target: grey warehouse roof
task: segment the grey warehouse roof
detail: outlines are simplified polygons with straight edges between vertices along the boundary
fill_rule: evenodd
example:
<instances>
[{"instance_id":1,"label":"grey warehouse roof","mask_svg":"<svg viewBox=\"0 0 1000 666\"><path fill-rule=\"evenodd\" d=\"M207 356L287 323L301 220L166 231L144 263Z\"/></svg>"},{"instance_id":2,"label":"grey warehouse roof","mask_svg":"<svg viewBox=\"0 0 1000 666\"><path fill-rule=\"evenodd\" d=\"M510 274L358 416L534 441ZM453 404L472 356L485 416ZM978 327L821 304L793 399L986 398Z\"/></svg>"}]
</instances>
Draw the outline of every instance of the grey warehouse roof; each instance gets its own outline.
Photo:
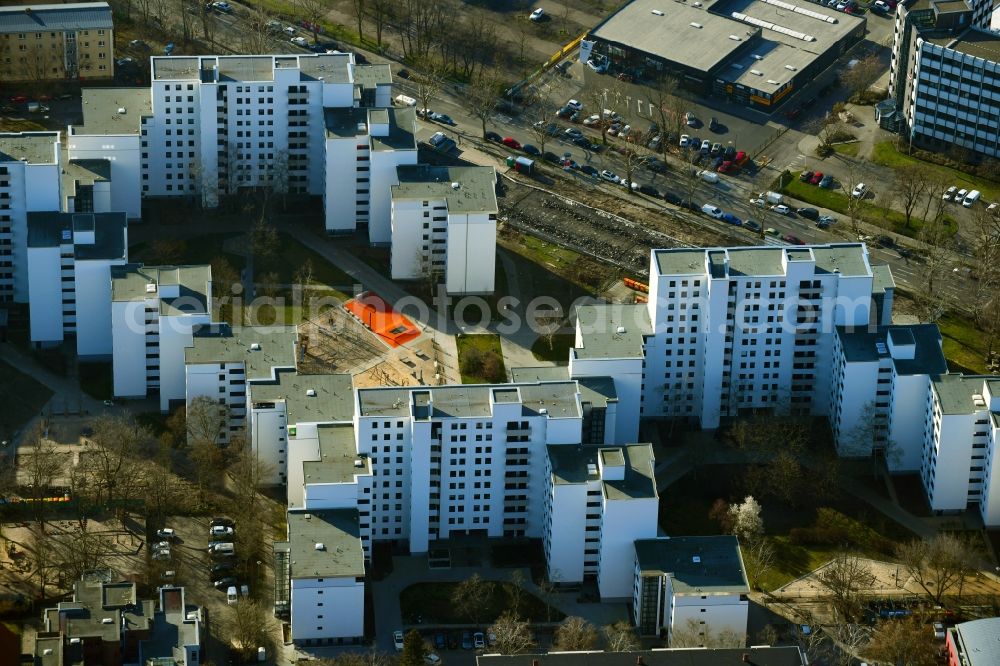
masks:
<instances>
[{"instance_id":1,"label":"grey warehouse roof","mask_svg":"<svg viewBox=\"0 0 1000 666\"><path fill-rule=\"evenodd\" d=\"M302 579L334 577L359 577L365 575L364 558L360 538L358 512L354 509L340 509L317 511L288 511L289 556L291 579ZM317 549L317 544L322 544L322 549Z\"/></svg>"},{"instance_id":2,"label":"grey warehouse roof","mask_svg":"<svg viewBox=\"0 0 1000 666\"><path fill-rule=\"evenodd\" d=\"M942 414L950 415L971 414L977 411L984 411L988 410L988 405L977 404L977 397L982 397L984 383L989 384L991 395L1000 395L1000 378L995 376L967 375L955 373L942 375L932 378L932 386L938 400Z\"/></svg>"},{"instance_id":3,"label":"grey warehouse roof","mask_svg":"<svg viewBox=\"0 0 1000 666\"><path fill-rule=\"evenodd\" d=\"M496 173L493 167L481 166L459 167L420 165L405 165L397 167L397 177L400 183L391 187L392 198L405 199L445 199L450 213L474 213L479 212L496 213L498 209L496 194Z\"/></svg>"},{"instance_id":4,"label":"grey warehouse roof","mask_svg":"<svg viewBox=\"0 0 1000 666\"><path fill-rule=\"evenodd\" d=\"M121 87L117 88L83 88L82 99L84 120L82 125L71 126L71 133L75 135L138 135L141 129L141 118L152 114L151 89L147 87Z\"/></svg>"},{"instance_id":5,"label":"grey warehouse roof","mask_svg":"<svg viewBox=\"0 0 1000 666\"><path fill-rule=\"evenodd\" d=\"M142 301L148 298L159 298L160 314L178 315L207 312L211 286L211 267L207 265L175 266L144 266L140 264L130 264L122 266L111 266L112 302L135 301ZM179 285L179 297L174 298L159 297L161 287ZM151 292L149 285L156 285Z\"/></svg>"},{"instance_id":6,"label":"grey warehouse roof","mask_svg":"<svg viewBox=\"0 0 1000 666\"><path fill-rule=\"evenodd\" d=\"M23 161L30 164L55 164L58 160L56 145L60 135L56 132L25 132L23 133L0 133L0 163L10 161Z\"/></svg>"},{"instance_id":7,"label":"grey warehouse roof","mask_svg":"<svg viewBox=\"0 0 1000 666\"><path fill-rule=\"evenodd\" d=\"M357 475L371 475L370 458L357 454L357 448L354 428L351 423L318 426L317 431L320 455L320 460L308 460L303 462L303 475L305 484L352 483Z\"/></svg>"},{"instance_id":8,"label":"grey warehouse roof","mask_svg":"<svg viewBox=\"0 0 1000 666\"><path fill-rule=\"evenodd\" d=\"M232 326L225 324L198 326L193 333L192 346L185 349L185 362L191 364L218 363L245 363L246 380L271 379L275 368L295 368L297 329L293 326L252 327Z\"/></svg>"},{"instance_id":9,"label":"grey warehouse roof","mask_svg":"<svg viewBox=\"0 0 1000 666\"><path fill-rule=\"evenodd\" d=\"M43 31L73 31L93 29L114 29L111 7L105 2L86 3L56 4L31 4L0 7L0 33L13 33Z\"/></svg>"},{"instance_id":10,"label":"grey warehouse roof","mask_svg":"<svg viewBox=\"0 0 1000 666\"><path fill-rule=\"evenodd\" d=\"M306 375L288 371L278 372L277 382L255 383L249 386L250 399L253 404L284 401L288 424L349 421L353 418L354 399L351 376L344 374L316 375ZM307 395L310 390L315 391L315 396Z\"/></svg>"},{"instance_id":11,"label":"grey warehouse roof","mask_svg":"<svg viewBox=\"0 0 1000 666\"><path fill-rule=\"evenodd\" d=\"M582 334L583 346L572 349L570 353L577 359L643 358L643 337L652 333L647 306L643 304L600 304L578 306L576 312L577 325Z\"/></svg>"},{"instance_id":12,"label":"grey warehouse roof","mask_svg":"<svg viewBox=\"0 0 1000 666\"><path fill-rule=\"evenodd\" d=\"M635 541L635 548L639 568L643 574L668 575L672 578L672 588L675 594L747 594L749 590L737 537L729 535L668 537Z\"/></svg>"}]
</instances>

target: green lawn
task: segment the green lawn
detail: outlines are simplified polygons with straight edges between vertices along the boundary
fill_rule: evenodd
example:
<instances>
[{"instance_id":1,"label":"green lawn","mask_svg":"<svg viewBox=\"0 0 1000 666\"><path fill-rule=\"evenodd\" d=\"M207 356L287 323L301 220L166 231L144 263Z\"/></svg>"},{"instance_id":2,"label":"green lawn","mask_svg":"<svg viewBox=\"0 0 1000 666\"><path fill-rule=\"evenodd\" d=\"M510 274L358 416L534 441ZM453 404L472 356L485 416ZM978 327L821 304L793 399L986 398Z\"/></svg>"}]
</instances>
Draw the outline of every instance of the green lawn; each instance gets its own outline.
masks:
<instances>
[{"instance_id":1,"label":"green lawn","mask_svg":"<svg viewBox=\"0 0 1000 666\"><path fill-rule=\"evenodd\" d=\"M843 191L827 189L800 182L798 178L801 172L793 172L791 181L781 190L792 197L821 207L829 209L848 216L849 195ZM860 217L873 225L884 226L881 221L886 220L889 229L897 233L915 238L923 225L923 220L915 216L911 216L910 223L907 227L904 213L890 209L884 219L882 210L870 200L860 204ZM957 232L957 225L951 224L952 233ZM951 222L950 218L945 217L946 224Z\"/></svg>"},{"instance_id":2,"label":"green lawn","mask_svg":"<svg viewBox=\"0 0 1000 666\"><path fill-rule=\"evenodd\" d=\"M569 351L573 346L575 342L575 334L569 333L563 334L555 334L551 342L551 347L549 340L544 336L538 338L532 346L531 350L536 360L553 362L560 365L567 365Z\"/></svg>"},{"instance_id":3,"label":"green lawn","mask_svg":"<svg viewBox=\"0 0 1000 666\"><path fill-rule=\"evenodd\" d=\"M995 201L1000 199L1000 184L964 172L957 169L927 162L900 152L895 147L891 141L884 141L875 145L872 154L872 161L878 164L896 168L916 165L921 166L935 173L948 180L950 184L967 189L976 189L982 192L983 198L989 201Z\"/></svg>"},{"instance_id":4,"label":"green lawn","mask_svg":"<svg viewBox=\"0 0 1000 666\"><path fill-rule=\"evenodd\" d=\"M505 381L506 375L499 336L490 334L484 335L467 335L463 334L456 336L459 366L463 384L497 383Z\"/></svg>"},{"instance_id":5,"label":"green lawn","mask_svg":"<svg viewBox=\"0 0 1000 666\"><path fill-rule=\"evenodd\" d=\"M404 589L400 594L400 608L404 623L412 624L419 615L423 623L432 624L475 624L474 619L462 613L456 606L451 597L458 583L442 583L418 583ZM489 625L510 607L510 600L508 591L513 585L508 582L495 582L480 615L477 619L479 624ZM559 621L565 617L561 612L554 608L547 614L545 602L525 591L519 614L530 622Z\"/></svg>"},{"instance_id":6,"label":"green lawn","mask_svg":"<svg viewBox=\"0 0 1000 666\"><path fill-rule=\"evenodd\" d=\"M227 239L240 235L236 233L209 233L188 241L177 241L169 247L182 257L178 263L194 265L199 264L209 264L216 258L225 258L237 272L246 266L243 256L223 251L223 245ZM144 242L132 246L129 251L130 260L141 262L151 265L175 263L175 257L162 255L159 251L165 248Z\"/></svg>"},{"instance_id":7,"label":"green lawn","mask_svg":"<svg viewBox=\"0 0 1000 666\"><path fill-rule=\"evenodd\" d=\"M93 398L101 400L111 399L113 395L113 370L111 362L82 362L78 364L79 380L82 390Z\"/></svg>"},{"instance_id":8,"label":"green lawn","mask_svg":"<svg viewBox=\"0 0 1000 666\"><path fill-rule=\"evenodd\" d=\"M850 143L839 143L833 145L834 150L839 154L851 157L857 157L860 146L860 142L852 142Z\"/></svg>"},{"instance_id":9,"label":"green lawn","mask_svg":"<svg viewBox=\"0 0 1000 666\"><path fill-rule=\"evenodd\" d=\"M937 322L943 338L942 343L943 351L951 371L961 371L977 374L986 373L986 341L982 332L977 329L972 321L953 314L945 314Z\"/></svg>"},{"instance_id":10,"label":"green lawn","mask_svg":"<svg viewBox=\"0 0 1000 666\"><path fill-rule=\"evenodd\" d=\"M775 565L761 583L767 589L774 589L810 571L829 559L840 547L817 543L803 543L803 539L792 537L805 528L819 527L818 517L824 508L836 511L836 525L824 523L823 527L834 527L847 536L853 550L870 557L886 557L885 549L890 543L903 541L913 536L909 531L889 519L864 502L844 493L829 497L805 497L794 507L772 499L761 499L763 521L766 534L775 548ZM698 468L673 484L660 494L660 524L667 535L716 535L720 528L708 515L716 498L736 503L744 498L741 481L744 468L738 465L711 465Z\"/></svg>"},{"instance_id":11,"label":"green lawn","mask_svg":"<svg viewBox=\"0 0 1000 666\"><path fill-rule=\"evenodd\" d=\"M328 261L315 251L305 246L287 234L279 234L280 247L278 251L275 269L279 277L279 282L288 284L292 283L301 266L308 260L312 260L313 270L313 281L322 284L347 287L353 284L354 280L346 273Z\"/></svg>"},{"instance_id":12,"label":"green lawn","mask_svg":"<svg viewBox=\"0 0 1000 666\"><path fill-rule=\"evenodd\" d=\"M0 411L0 439L9 440L32 418L36 415L52 396L52 392L45 386L34 379L4 362L0 361L0 403L4 407Z\"/></svg>"}]
</instances>

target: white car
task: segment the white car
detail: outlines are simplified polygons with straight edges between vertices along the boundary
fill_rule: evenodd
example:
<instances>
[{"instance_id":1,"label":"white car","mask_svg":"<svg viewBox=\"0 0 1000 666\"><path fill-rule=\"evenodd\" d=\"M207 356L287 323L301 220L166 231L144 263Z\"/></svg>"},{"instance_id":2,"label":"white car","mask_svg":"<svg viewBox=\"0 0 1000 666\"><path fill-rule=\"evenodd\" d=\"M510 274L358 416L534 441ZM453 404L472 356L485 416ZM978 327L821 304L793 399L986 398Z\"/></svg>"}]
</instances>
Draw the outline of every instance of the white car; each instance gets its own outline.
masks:
<instances>
[{"instance_id":1,"label":"white car","mask_svg":"<svg viewBox=\"0 0 1000 666\"><path fill-rule=\"evenodd\" d=\"M935 639L940 640L945 640L946 636L945 629L943 623L939 622L933 622L934 635Z\"/></svg>"},{"instance_id":2,"label":"white car","mask_svg":"<svg viewBox=\"0 0 1000 666\"><path fill-rule=\"evenodd\" d=\"M604 170L599 174L602 179L612 183L619 183L621 179L618 175L613 172L609 170Z\"/></svg>"},{"instance_id":3,"label":"white car","mask_svg":"<svg viewBox=\"0 0 1000 666\"><path fill-rule=\"evenodd\" d=\"M474 648L478 650L486 647L485 637L482 632L475 632L473 639L474 641Z\"/></svg>"},{"instance_id":4,"label":"white car","mask_svg":"<svg viewBox=\"0 0 1000 666\"><path fill-rule=\"evenodd\" d=\"M1000 207L1000 203L995 202L988 205L987 210L988 212L995 213Z\"/></svg>"},{"instance_id":5,"label":"white car","mask_svg":"<svg viewBox=\"0 0 1000 666\"><path fill-rule=\"evenodd\" d=\"M424 657L424 662L430 666L436 666L441 663L441 658L437 654L433 652L428 652Z\"/></svg>"},{"instance_id":6,"label":"white car","mask_svg":"<svg viewBox=\"0 0 1000 666\"><path fill-rule=\"evenodd\" d=\"M545 10L542 8L537 8L532 11L529 17L530 21L536 22L540 21L544 18L545 14Z\"/></svg>"},{"instance_id":7,"label":"white car","mask_svg":"<svg viewBox=\"0 0 1000 666\"><path fill-rule=\"evenodd\" d=\"M766 203L763 198L753 198L748 202L752 205L754 205L759 207L763 207L767 204Z\"/></svg>"},{"instance_id":8,"label":"white car","mask_svg":"<svg viewBox=\"0 0 1000 666\"><path fill-rule=\"evenodd\" d=\"M954 197L954 202L962 202L968 193L968 190L963 188L958 190Z\"/></svg>"},{"instance_id":9,"label":"white car","mask_svg":"<svg viewBox=\"0 0 1000 666\"><path fill-rule=\"evenodd\" d=\"M567 107L575 111L581 111L583 104L575 99L571 99L566 103L566 107Z\"/></svg>"},{"instance_id":10,"label":"white car","mask_svg":"<svg viewBox=\"0 0 1000 666\"><path fill-rule=\"evenodd\" d=\"M788 215L791 213L791 209L786 205L780 204L778 205L772 206L771 210L777 213L784 215Z\"/></svg>"},{"instance_id":11,"label":"white car","mask_svg":"<svg viewBox=\"0 0 1000 666\"><path fill-rule=\"evenodd\" d=\"M308 41L303 37L301 36L291 37L290 42L296 45L304 48L308 46Z\"/></svg>"},{"instance_id":12,"label":"white car","mask_svg":"<svg viewBox=\"0 0 1000 666\"><path fill-rule=\"evenodd\" d=\"M689 147L690 143L690 136L686 134L681 134L679 142L679 147L684 148Z\"/></svg>"},{"instance_id":13,"label":"white car","mask_svg":"<svg viewBox=\"0 0 1000 666\"><path fill-rule=\"evenodd\" d=\"M402 651L404 644L404 635L401 630L397 630L393 632L393 638L394 648L398 651Z\"/></svg>"},{"instance_id":14,"label":"white car","mask_svg":"<svg viewBox=\"0 0 1000 666\"><path fill-rule=\"evenodd\" d=\"M711 204L704 204L701 209L702 212L708 215L713 218L717 219L721 219L723 217L724 213L721 208Z\"/></svg>"},{"instance_id":15,"label":"white car","mask_svg":"<svg viewBox=\"0 0 1000 666\"><path fill-rule=\"evenodd\" d=\"M953 200L958 189L956 186L950 186L941 198L946 201L951 201Z\"/></svg>"},{"instance_id":16,"label":"white car","mask_svg":"<svg viewBox=\"0 0 1000 666\"><path fill-rule=\"evenodd\" d=\"M232 527L225 526L221 525L215 525L210 528L210 536L215 537L226 536L230 536L234 534L234 531Z\"/></svg>"},{"instance_id":17,"label":"white car","mask_svg":"<svg viewBox=\"0 0 1000 666\"><path fill-rule=\"evenodd\" d=\"M601 118L599 114L594 114L583 120L582 124L585 126L592 126L597 125L601 122Z\"/></svg>"},{"instance_id":18,"label":"white car","mask_svg":"<svg viewBox=\"0 0 1000 666\"><path fill-rule=\"evenodd\" d=\"M295 27L291 26L286 26L283 30L286 34L291 35L295 35L297 31Z\"/></svg>"},{"instance_id":19,"label":"white car","mask_svg":"<svg viewBox=\"0 0 1000 666\"><path fill-rule=\"evenodd\" d=\"M706 139L701 142L700 151L706 154L710 152L711 148L711 142Z\"/></svg>"},{"instance_id":20,"label":"white car","mask_svg":"<svg viewBox=\"0 0 1000 666\"><path fill-rule=\"evenodd\" d=\"M866 195L868 191L866 186L864 183L860 183L852 190L852 198L862 198Z\"/></svg>"},{"instance_id":21,"label":"white car","mask_svg":"<svg viewBox=\"0 0 1000 666\"><path fill-rule=\"evenodd\" d=\"M157 537L165 540L168 542L174 539L176 536L175 530L171 528L164 528L157 531Z\"/></svg>"}]
</instances>

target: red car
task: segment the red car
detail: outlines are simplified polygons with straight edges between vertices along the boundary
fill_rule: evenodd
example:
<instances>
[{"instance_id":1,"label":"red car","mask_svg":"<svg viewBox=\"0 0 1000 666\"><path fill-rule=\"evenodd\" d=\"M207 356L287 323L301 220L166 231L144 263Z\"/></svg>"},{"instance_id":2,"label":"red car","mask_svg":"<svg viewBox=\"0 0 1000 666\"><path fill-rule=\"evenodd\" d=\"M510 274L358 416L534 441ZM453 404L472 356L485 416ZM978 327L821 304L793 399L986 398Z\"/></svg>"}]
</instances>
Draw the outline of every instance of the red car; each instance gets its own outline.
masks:
<instances>
[{"instance_id":1,"label":"red car","mask_svg":"<svg viewBox=\"0 0 1000 666\"><path fill-rule=\"evenodd\" d=\"M28 103L29 99L26 95L17 95L9 98L11 103L20 104Z\"/></svg>"},{"instance_id":2,"label":"red car","mask_svg":"<svg viewBox=\"0 0 1000 666\"><path fill-rule=\"evenodd\" d=\"M728 161L723 161L720 165L717 170L720 173L729 173L734 167L734 162L726 160Z\"/></svg>"},{"instance_id":3,"label":"red car","mask_svg":"<svg viewBox=\"0 0 1000 666\"><path fill-rule=\"evenodd\" d=\"M809 182L814 185L818 185L823 178L824 174L821 172L816 172L812 177Z\"/></svg>"},{"instance_id":4,"label":"red car","mask_svg":"<svg viewBox=\"0 0 1000 666\"><path fill-rule=\"evenodd\" d=\"M741 166L746 162L748 158L747 154L743 151L738 151L734 157L734 161L736 165Z\"/></svg>"},{"instance_id":5,"label":"red car","mask_svg":"<svg viewBox=\"0 0 1000 666\"><path fill-rule=\"evenodd\" d=\"M787 234L781 238L786 242L790 244L799 245L803 245L806 243L797 237L791 234Z\"/></svg>"},{"instance_id":6,"label":"red car","mask_svg":"<svg viewBox=\"0 0 1000 666\"><path fill-rule=\"evenodd\" d=\"M518 141L511 137L506 137L502 139L502 144L510 148L515 149L520 149L521 145Z\"/></svg>"}]
</instances>

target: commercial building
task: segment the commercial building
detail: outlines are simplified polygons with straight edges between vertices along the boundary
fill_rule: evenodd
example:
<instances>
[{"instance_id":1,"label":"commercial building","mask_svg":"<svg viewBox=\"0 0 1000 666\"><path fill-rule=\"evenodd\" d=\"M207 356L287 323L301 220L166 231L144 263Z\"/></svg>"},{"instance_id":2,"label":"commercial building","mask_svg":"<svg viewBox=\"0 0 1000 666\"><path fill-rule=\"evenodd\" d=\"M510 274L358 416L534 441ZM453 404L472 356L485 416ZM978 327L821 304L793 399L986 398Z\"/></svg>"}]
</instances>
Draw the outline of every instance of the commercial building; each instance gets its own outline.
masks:
<instances>
[{"instance_id":1,"label":"commercial building","mask_svg":"<svg viewBox=\"0 0 1000 666\"><path fill-rule=\"evenodd\" d=\"M0 81L33 81L101 79L114 77L114 29L112 11L107 1L59 4L31 4L0 7Z\"/></svg>"},{"instance_id":2,"label":"commercial building","mask_svg":"<svg viewBox=\"0 0 1000 666\"><path fill-rule=\"evenodd\" d=\"M30 340L36 346L52 346L60 344L69 336L75 337L77 354L80 358L112 356L111 277L112 267L127 264L127 226L124 213L83 213L31 212L27 215L27 264L30 317Z\"/></svg>"},{"instance_id":3,"label":"commercial building","mask_svg":"<svg viewBox=\"0 0 1000 666\"><path fill-rule=\"evenodd\" d=\"M996 640L1000 632L1000 618L993 617L960 623L947 629L946 640L949 666L988 666L992 664L1000 663L1000 641Z\"/></svg>"},{"instance_id":4,"label":"commercial building","mask_svg":"<svg viewBox=\"0 0 1000 666\"><path fill-rule=\"evenodd\" d=\"M146 267L139 264L113 266L111 273L111 323L114 396L140 398L158 391L161 411L168 411L172 401L183 401L186 397L185 349L192 346L194 331L211 323L212 312L211 269L208 265Z\"/></svg>"},{"instance_id":5,"label":"commercial building","mask_svg":"<svg viewBox=\"0 0 1000 666\"><path fill-rule=\"evenodd\" d=\"M963 150L994 158L1000 156L1000 98L996 92L1000 87L1000 36L988 30L992 3L988 0L910 0L899 5L896 11L889 88L892 104L881 110L894 114L894 126L917 147L941 151Z\"/></svg>"},{"instance_id":6,"label":"commercial building","mask_svg":"<svg viewBox=\"0 0 1000 666\"><path fill-rule=\"evenodd\" d=\"M641 633L648 636L666 633L668 645L679 642L683 634L684 646L710 644L723 635L731 635L738 646L746 643L749 588L737 537L729 535L714 536L668 537L636 541L634 545L635 560L632 606L633 616Z\"/></svg>"},{"instance_id":7,"label":"commercial building","mask_svg":"<svg viewBox=\"0 0 1000 666\"><path fill-rule=\"evenodd\" d=\"M581 61L595 58L610 65L611 72L625 72L648 80L666 74L676 77L683 86L701 94L724 96L728 101L769 112L785 101L843 54L850 46L864 37L866 20L825 6L788 0L707 0L703 2L665 2L661 0L632 0L589 32L581 44Z\"/></svg>"},{"instance_id":8,"label":"commercial building","mask_svg":"<svg viewBox=\"0 0 1000 666\"><path fill-rule=\"evenodd\" d=\"M441 277L449 293L493 293L495 276L497 200L496 195L496 173L494 167L444 167L420 165L416 166L401 166L396 169L396 181L391 188L391 231L385 236L391 245L391 277L402 280Z\"/></svg>"},{"instance_id":9,"label":"commercial building","mask_svg":"<svg viewBox=\"0 0 1000 666\"><path fill-rule=\"evenodd\" d=\"M501 655L497 654L477 655L476 660L477 666L741 666L748 664L759 666L805 666L808 662L806 656L799 647L791 646L772 647L768 646L753 646L749 648L720 649L662 648L641 651L617 652L588 651L582 652L551 652L540 654Z\"/></svg>"},{"instance_id":10,"label":"commercial building","mask_svg":"<svg viewBox=\"0 0 1000 666\"><path fill-rule=\"evenodd\" d=\"M34 639L33 654L37 666L62 666L66 664L100 664L104 666L121 666L125 664L158 664L175 663L196 666L201 663L201 612L198 607L186 605L184 587L160 586L158 600L138 599L135 582L112 582L110 571L94 571L86 574L74 584L73 599L44 610L42 614L42 627Z\"/></svg>"}]
</instances>

